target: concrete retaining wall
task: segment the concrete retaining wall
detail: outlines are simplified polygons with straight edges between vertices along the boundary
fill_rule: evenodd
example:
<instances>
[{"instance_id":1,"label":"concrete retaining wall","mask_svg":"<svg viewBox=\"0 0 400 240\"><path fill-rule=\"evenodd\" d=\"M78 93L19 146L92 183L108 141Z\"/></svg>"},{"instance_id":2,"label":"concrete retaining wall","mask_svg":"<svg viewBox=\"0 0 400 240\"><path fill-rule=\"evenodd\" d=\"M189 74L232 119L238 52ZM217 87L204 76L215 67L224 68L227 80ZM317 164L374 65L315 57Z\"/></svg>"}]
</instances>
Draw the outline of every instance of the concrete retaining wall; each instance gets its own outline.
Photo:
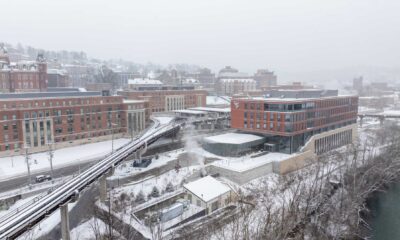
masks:
<instances>
[{"instance_id":1,"label":"concrete retaining wall","mask_svg":"<svg viewBox=\"0 0 400 240\"><path fill-rule=\"evenodd\" d=\"M332 135L347 130L352 129L352 137L353 143L357 138L357 124L353 124L348 126L347 126L312 136L306 144L301 150L300 152L287 159L280 161L268 162L263 165L259 166L243 171L236 171L231 169L218 166L210 165L206 166L206 170L208 174L219 174L221 176L239 184L244 184L252 180L266 175L273 172L282 175L298 170L304 167L313 163L317 159L317 155L315 153L315 140Z\"/></svg>"}]
</instances>

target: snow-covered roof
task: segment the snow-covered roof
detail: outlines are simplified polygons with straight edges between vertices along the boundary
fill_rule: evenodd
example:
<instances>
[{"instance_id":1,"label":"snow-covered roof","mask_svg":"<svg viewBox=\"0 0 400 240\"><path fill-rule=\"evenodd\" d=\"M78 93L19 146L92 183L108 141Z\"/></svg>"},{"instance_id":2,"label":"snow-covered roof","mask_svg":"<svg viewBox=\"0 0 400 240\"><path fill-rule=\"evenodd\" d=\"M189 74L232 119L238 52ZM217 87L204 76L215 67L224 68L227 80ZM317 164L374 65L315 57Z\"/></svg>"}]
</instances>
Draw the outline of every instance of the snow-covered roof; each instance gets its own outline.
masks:
<instances>
[{"instance_id":1,"label":"snow-covered roof","mask_svg":"<svg viewBox=\"0 0 400 240\"><path fill-rule=\"evenodd\" d=\"M192 110L188 110L185 109L181 110L176 110L173 112L180 113L184 113L188 114L197 115L207 114L208 113L204 111Z\"/></svg>"},{"instance_id":2,"label":"snow-covered roof","mask_svg":"<svg viewBox=\"0 0 400 240\"><path fill-rule=\"evenodd\" d=\"M159 80L152 79L146 78L136 78L134 79L130 79L128 80L128 84L145 84L158 85L162 85L163 83Z\"/></svg>"},{"instance_id":3,"label":"snow-covered roof","mask_svg":"<svg viewBox=\"0 0 400 240\"><path fill-rule=\"evenodd\" d=\"M141 100L131 100L123 99L123 103L129 104L134 103L144 103L147 101Z\"/></svg>"},{"instance_id":4,"label":"snow-covered roof","mask_svg":"<svg viewBox=\"0 0 400 240\"><path fill-rule=\"evenodd\" d=\"M262 166L263 165L273 162L277 162L285 160L294 156L294 155L282 153L274 152L256 157L248 157L250 156L242 157L224 157L225 160L221 161L216 161L211 164L213 165L240 172L249 170L250 169Z\"/></svg>"},{"instance_id":5,"label":"snow-covered roof","mask_svg":"<svg viewBox=\"0 0 400 240\"><path fill-rule=\"evenodd\" d=\"M205 141L210 142L218 143L237 144L241 144L259 140L261 140L264 138L259 136L251 134L230 133L229 133L224 134L218 135L204 138Z\"/></svg>"},{"instance_id":6,"label":"snow-covered roof","mask_svg":"<svg viewBox=\"0 0 400 240\"><path fill-rule=\"evenodd\" d=\"M228 108L221 108L205 107L196 107L192 108L188 108L191 110L200 111L212 112L229 113L231 112L231 108L230 107Z\"/></svg>"},{"instance_id":7,"label":"snow-covered roof","mask_svg":"<svg viewBox=\"0 0 400 240\"><path fill-rule=\"evenodd\" d=\"M251 83L255 83L255 80L254 79L246 78L237 78L239 79L231 78L225 78L227 79L223 78L225 79L220 79L220 81L225 83L230 82L228 83L235 82L242 82Z\"/></svg>"},{"instance_id":8,"label":"snow-covered roof","mask_svg":"<svg viewBox=\"0 0 400 240\"><path fill-rule=\"evenodd\" d=\"M203 201L208 202L230 191L231 189L227 186L214 178L210 176L209 176L204 177L197 180L184 185L183 187L195 195Z\"/></svg>"},{"instance_id":9,"label":"snow-covered roof","mask_svg":"<svg viewBox=\"0 0 400 240\"><path fill-rule=\"evenodd\" d=\"M223 78L247 78L250 76L246 73L240 72L221 72L218 76L218 77Z\"/></svg>"}]
</instances>

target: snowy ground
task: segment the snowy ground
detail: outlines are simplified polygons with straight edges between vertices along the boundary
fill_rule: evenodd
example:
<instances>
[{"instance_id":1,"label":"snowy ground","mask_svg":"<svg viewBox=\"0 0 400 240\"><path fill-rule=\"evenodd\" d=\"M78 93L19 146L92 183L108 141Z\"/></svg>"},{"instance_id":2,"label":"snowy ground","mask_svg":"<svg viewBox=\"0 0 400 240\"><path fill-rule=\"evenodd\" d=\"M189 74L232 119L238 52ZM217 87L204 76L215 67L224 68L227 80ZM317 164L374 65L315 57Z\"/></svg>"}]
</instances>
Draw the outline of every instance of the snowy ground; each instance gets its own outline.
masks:
<instances>
[{"instance_id":1,"label":"snowy ground","mask_svg":"<svg viewBox=\"0 0 400 240\"><path fill-rule=\"evenodd\" d=\"M108 229L105 223L99 219L92 217L92 218L80 224L75 228L71 230L71 240L87 240L100 239L100 236L107 233ZM114 232L114 234L118 236L118 239L124 239L123 237L119 236L119 233Z\"/></svg>"},{"instance_id":2,"label":"snowy ground","mask_svg":"<svg viewBox=\"0 0 400 240\"><path fill-rule=\"evenodd\" d=\"M98 159L111 152L111 140L100 142L58 149L54 151L53 166L55 168L59 168L71 165L75 165L86 162ZM0 158L0 180L4 180L27 175L27 167L25 162L25 158L22 154L21 156L8 157ZM49 157L46 151L39 153L30 154L30 165L32 173L37 173L51 169L50 168ZM130 141L131 140L122 138L114 140L114 149L118 148Z\"/></svg>"},{"instance_id":3,"label":"snowy ground","mask_svg":"<svg viewBox=\"0 0 400 240\"><path fill-rule=\"evenodd\" d=\"M32 228L30 231L26 232L18 238L19 240L32 239L36 239L50 232L55 226L61 222L60 211L61 210L57 210L54 212L48 217ZM76 203L77 202L68 204L68 210L71 211L76 204Z\"/></svg>"},{"instance_id":4,"label":"snowy ground","mask_svg":"<svg viewBox=\"0 0 400 240\"><path fill-rule=\"evenodd\" d=\"M133 160L132 161L128 161L116 168L114 175L108 178L109 179L113 179L126 177L131 176L143 171L147 171L154 168L162 166L166 164L170 161L177 159L177 157L181 154L185 152L185 150L183 149L179 149L175 150L159 154L158 160L153 157L152 162L147 168L137 168L132 166Z\"/></svg>"},{"instance_id":5,"label":"snowy ground","mask_svg":"<svg viewBox=\"0 0 400 240\"><path fill-rule=\"evenodd\" d=\"M222 167L236 171L243 171L275 161L281 161L288 158L293 156L293 155L281 153L268 153L264 155L252 158L251 156L255 155L260 153L253 153L239 157L225 157L216 155L211 153L207 151L202 148L198 147L199 148L194 148L189 151L190 152L203 157L208 158L214 158L221 159L210 164L217 166Z\"/></svg>"},{"instance_id":6,"label":"snowy ground","mask_svg":"<svg viewBox=\"0 0 400 240\"><path fill-rule=\"evenodd\" d=\"M127 184L119 188L114 189L113 192L114 197L117 197L124 193L135 196L141 191L144 193L145 197L151 192L154 186L158 188L161 194L165 190L168 183L171 183L176 191L180 187L181 183L185 177L190 176L195 170L199 168L199 166L192 166L190 167L185 167L180 169L179 172L172 170L160 175L161 176L147 178L143 181Z\"/></svg>"}]
</instances>

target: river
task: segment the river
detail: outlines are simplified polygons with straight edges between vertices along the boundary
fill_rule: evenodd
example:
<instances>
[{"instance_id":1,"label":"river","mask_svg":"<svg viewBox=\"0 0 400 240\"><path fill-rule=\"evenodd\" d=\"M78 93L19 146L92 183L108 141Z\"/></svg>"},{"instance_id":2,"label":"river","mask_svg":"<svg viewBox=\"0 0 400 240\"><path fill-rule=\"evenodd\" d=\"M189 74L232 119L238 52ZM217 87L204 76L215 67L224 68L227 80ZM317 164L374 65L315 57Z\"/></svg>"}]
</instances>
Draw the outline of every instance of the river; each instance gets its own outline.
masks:
<instances>
[{"instance_id":1,"label":"river","mask_svg":"<svg viewBox=\"0 0 400 240\"><path fill-rule=\"evenodd\" d=\"M374 198L369 201L370 208L372 211L371 223L373 236L373 240L391 240L400 239L400 183L396 183L391 185L387 191L382 193L377 194Z\"/></svg>"}]
</instances>

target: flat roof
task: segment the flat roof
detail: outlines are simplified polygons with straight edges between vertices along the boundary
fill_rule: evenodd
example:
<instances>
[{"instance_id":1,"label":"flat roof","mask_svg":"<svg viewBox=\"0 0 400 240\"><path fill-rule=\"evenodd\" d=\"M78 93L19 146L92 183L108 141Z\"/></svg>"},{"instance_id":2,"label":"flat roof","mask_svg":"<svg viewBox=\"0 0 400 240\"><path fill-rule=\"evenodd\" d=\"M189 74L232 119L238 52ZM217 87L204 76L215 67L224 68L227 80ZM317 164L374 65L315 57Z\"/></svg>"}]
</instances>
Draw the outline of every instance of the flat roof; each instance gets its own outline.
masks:
<instances>
[{"instance_id":1,"label":"flat roof","mask_svg":"<svg viewBox=\"0 0 400 240\"><path fill-rule=\"evenodd\" d=\"M188 114L197 115L207 114L208 113L204 111L192 110L188 110L182 109L184 110L176 110L173 112L180 113L184 113Z\"/></svg>"},{"instance_id":2,"label":"flat roof","mask_svg":"<svg viewBox=\"0 0 400 240\"><path fill-rule=\"evenodd\" d=\"M144 103L147 101L143 100L129 100L123 99L123 103Z\"/></svg>"},{"instance_id":3,"label":"flat roof","mask_svg":"<svg viewBox=\"0 0 400 240\"><path fill-rule=\"evenodd\" d=\"M188 108L191 110L201 111L212 112L229 113L231 112L231 108L230 107L228 108L220 108L204 107L196 107L192 108Z\"/></svg>"},{"instance_id":4,"label":"flat roof","mask_svg":"<svg viewBox=\"0 0 400 240\"><path fill-rule=\"evenodd\" d=\"M208 202L232 190L227 186L214 178L210 176L206 176L195 181L183 185L183 187L195 195L203 201Z\"/></svg>"},{"instance_id":5,"label":"flat roof","mask_svg":"<svg viewBox=\"0 0 400 240\"><path fill-rule=\"evenodd\" d=\"M102 92L87 91L89 92L76 92L70 91L68 92L40 92L20 93L4 93L0 94L0 99L2 100L15 99L25 99L44 98L52 98L73 97L83 97L98 96L102 96Z\"/></svg>"},{"instance_id":6,"label":"flat roof","mask_svg":"<svg viewBox=\"0 0 400 240\"><path fill-rule=\"evenodd\" d=\"M255 100L267 102L296 102L313 101L321 99L334 99L348 97L357 97L357 95L339 95L337 96L322 97L312 98L283 98L275 97L277 98L255 97L244 97L236 98L232 100L234 101L235 99L238 100L250 100L248 101Z\"/></svg>"},{"instance_id":7,"label":"flat roof","mask_svg":"<svg viewBox=\"0 0 400 240\"><path fill-rule=\"evenodd\" d=\"M233 133L228 133L224 134L218 135L204 138L205 141L217 143L237 144L241 144L255 141L264 139L263 138L263 137L251 134Z\"/></svg>"}]
</instances>

